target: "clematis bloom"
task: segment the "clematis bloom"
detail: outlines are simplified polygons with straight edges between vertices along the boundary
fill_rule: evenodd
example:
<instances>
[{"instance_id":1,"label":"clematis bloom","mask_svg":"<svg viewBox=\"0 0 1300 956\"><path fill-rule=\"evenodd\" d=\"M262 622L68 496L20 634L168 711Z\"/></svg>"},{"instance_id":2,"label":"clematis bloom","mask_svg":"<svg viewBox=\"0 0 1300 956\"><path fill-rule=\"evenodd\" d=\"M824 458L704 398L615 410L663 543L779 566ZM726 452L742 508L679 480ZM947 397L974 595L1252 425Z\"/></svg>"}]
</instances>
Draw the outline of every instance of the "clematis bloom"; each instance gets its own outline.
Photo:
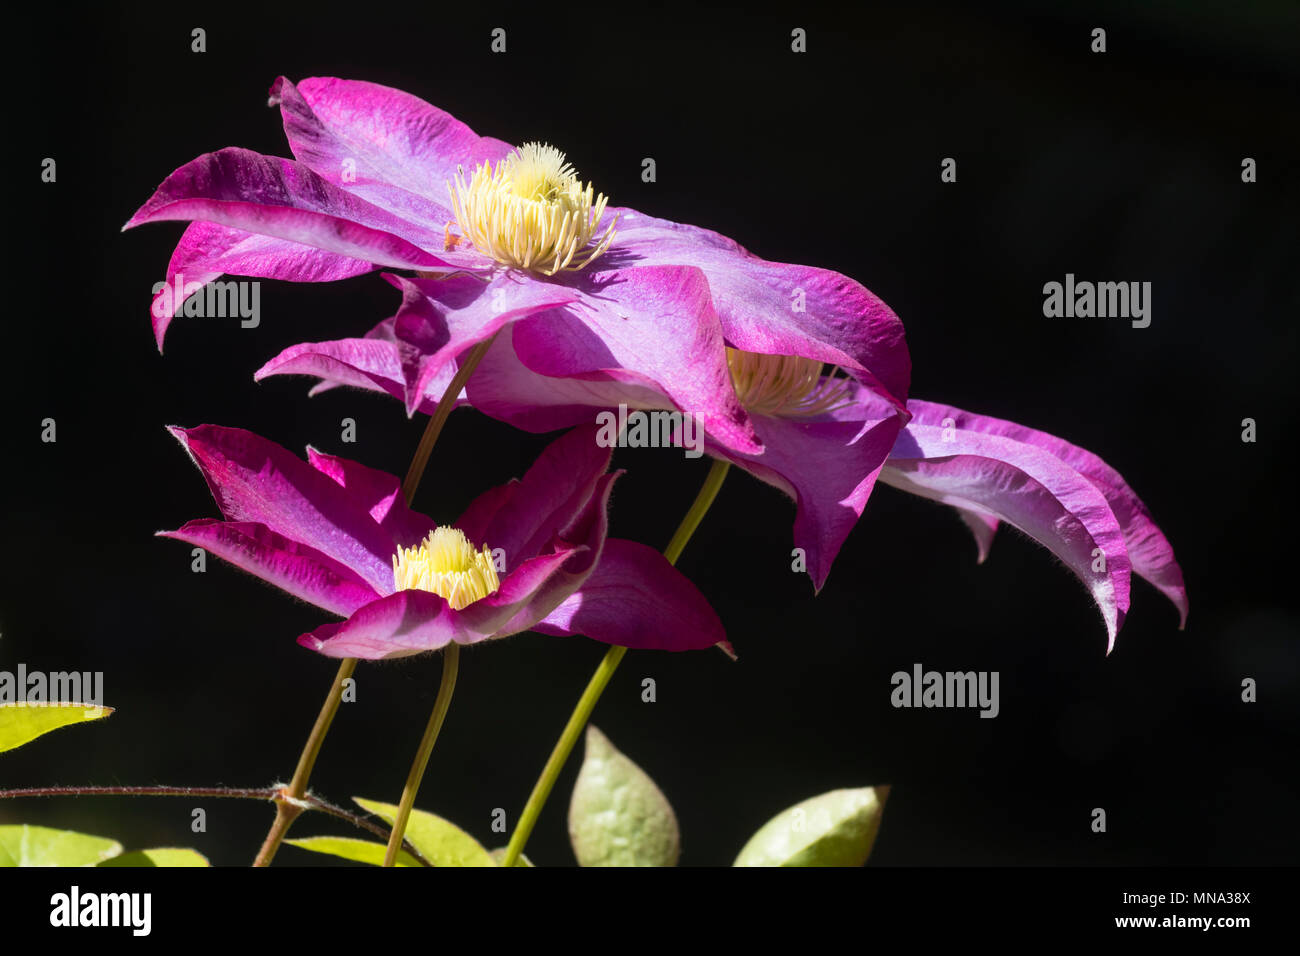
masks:
<instances>
[{"instance_id":1,"label":"clematis bloom","mask_svg":"<svg viewBox=\"0 0 1300 956\"><path fill-rule=\"evenodd\" d=\"M738 465L796 500L795 545L805 548L809 574L820 589L833 559L862 512L876 481L953 506L974 534L982 563L1000 522L1010 523L1052 551L1084 583L1101 611L1111 649L1130 604L1130 573L1137 572L1175 603L1183 627L1189 609L1182 574L1169 543L1138 496L1112 467L1095 455L1057 437L1014 423L916 399L908 401L909 422L901 426L892 406L856 382L826 373L819 364L785 358L780 365L732 352L732 383L765 448L760 455L739 454L705 433L705 451ZM488 414L528 430L545 431L591 420L597 409L611 408L623 394L610 384L539 375L520 359L517 339L507 338L494 343L467 387L468 402ZM666 396L646 393L641 407L672 408ZM349 383L317 367L324 387Z\"/></svg>"},{"instance_id":2,"label":"clematis bloom","mask_svg":"<svg viewBox=\"0 0 1300 956\"><path fill-rule=\"evenodd\" d=\"M294 161L231 148L201 156L173 172L127 224L192 219L168 266L169 287L180 274L196 288L225 274L315 282L339 279L381 268L414 270L416 277L387 276L404 294L407 314L380 338L352 339L347 354L312 352L280 358L300 372L313 363L360 381L372 374L374 363L396 370L409 414L419 407L434 384L450 380L456 356L511 324L540 348L529 352L535 372L583 381L615 381L632 397L647 387L670 397L674 405L707 416L715 440L739 453L761 454L762 445L729 383L726 346L758 355L793 356L835 364L903 414L910 368L901 322L885 304L854 280L828 270L765 261L718 233L606 205L555 149L530 144L518 149L475 133L445 112L401 91L363 82L314 77L296 85L281 77L271 88L271 103L279 106ZM173 316L171 308L153 312L158 347ZM449 285L426 276L457 273L475 277Z\"/></svg>"},{"instance_id":3,"label":"clematis bloom","mask_svg":"<svg viewBox=\"0 0 1300 956\"><path fill-rule=\"evenodd\" d=\"M607 537L607 500L618 473L607 473L610 452L595 445L593 428L573 429L548 446L523 478L482 493L450 528L406 507L398 477L310 448L306 462L274 443L245 430L207 425L191 429L171 428L203 474L225 520L199 519L162 534L198 546L296 596L346 620L319 626L298 642L327 656L374 659L404 656L441 648L449 643L470 644L533 629L556 635L581 634L604 642L638 648L688 650L726 642L719 619L697 589L656 551L638 543Z\"/></svg>"}]
</instances>

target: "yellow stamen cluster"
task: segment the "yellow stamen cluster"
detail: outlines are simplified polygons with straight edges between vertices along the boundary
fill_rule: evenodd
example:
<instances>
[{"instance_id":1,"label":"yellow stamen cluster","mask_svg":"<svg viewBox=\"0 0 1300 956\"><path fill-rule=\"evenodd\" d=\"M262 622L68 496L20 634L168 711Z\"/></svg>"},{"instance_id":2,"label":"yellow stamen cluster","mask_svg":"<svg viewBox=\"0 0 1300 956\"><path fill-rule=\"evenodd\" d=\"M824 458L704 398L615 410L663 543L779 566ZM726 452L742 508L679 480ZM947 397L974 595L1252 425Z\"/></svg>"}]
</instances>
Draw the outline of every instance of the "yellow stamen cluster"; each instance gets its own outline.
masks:
<instances>
[{"instance_id":1,"label":"yellow stamen cluster","mask_svg":"<svg viewBox=\"0 0 1300 956\"><path fill-rule=\"evenodd\" d=\"M459 610L499 590L500 582L489 550L485 544L482 551L476 551L462 532L455 528L440 526L430 533L420 545L409 548L399 547L393 561L395 590L419 589L437 594L445 598L452 609Z\"/></svg>"},{"instance_id":2,"label":"yellow stamen cluster","mask_svg":"<svg viewBox=\"0 0 1300 956\"><path fill-rule=\"evenodd\" d=\"M726 351L729 368L738 399L749 411L775 417L798 418L826 414L851 403L849 396L850 383L848 379L834 377L835 368L823 378L823 362L803 357L753 353L728 347Z\"/></svg>"},{"instance_id":3,"label":"yellow stamen cluster","mask_svg":"<svg viewBox=\"0 0 1300 956\"><path fill-rule=\"evenodd\" d=\"M478 251L504 264L553 275L558 271L579 271L607 250L614 237L617 218L601 233L600 225L608 199L603 193L594 197L592 184L583 187L573 166L566 162L564 153L549 145L530 143L518 148L494 168L489 161L475 168L467 184L463 168L458 168L455 184L448 184L454 214L462 232Z\"/></svg>"}]
</instances>

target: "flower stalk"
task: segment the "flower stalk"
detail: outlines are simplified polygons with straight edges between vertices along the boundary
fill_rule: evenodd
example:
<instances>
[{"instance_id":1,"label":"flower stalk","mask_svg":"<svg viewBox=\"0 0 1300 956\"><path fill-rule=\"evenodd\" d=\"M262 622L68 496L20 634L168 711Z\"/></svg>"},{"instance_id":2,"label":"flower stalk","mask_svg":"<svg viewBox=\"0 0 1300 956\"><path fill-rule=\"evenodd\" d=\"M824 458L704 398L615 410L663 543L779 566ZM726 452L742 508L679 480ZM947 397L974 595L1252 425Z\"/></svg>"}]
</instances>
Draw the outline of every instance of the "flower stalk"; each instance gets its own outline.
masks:
<instances>
[{"instance_id":1,"label":"flower stalk","mask_svg":"<svg viewBox=\"0 0 1300 956\"><path fill-rule=\"evenodd\" d=\"M276 796L276 817L253 864L255 868L269 865L293 822L305 808L304 799L312 770L341 701L343 689L357 666L357 658L344 658L341 663L332 685L301 755L290 785ZM448 386L427 424L402 484L403 495L409 507L421 480L433 449L461 391L491 345L494 336L475 345ZM448 646L444 662L443 677L434 707L437 724L436 728L432 717L425 735L430 752L454 690L458 659L458 646L454 643ZM399 815L389 839L387 865L392 865L402 844L410 806L404 789L405 814ZM407 788L412 802L429 755L425 751L422 761L418 754L419 775L412 766L415 784L408 778Z\"/></svg>"},{"instance_id":2,"label":"flower stalk","mask_svg":"<svg viewBox=\"0 0 1300 956\"><path fill-rule=\"evenodd\" d=\"M627 651L627 647L615 645L610 647L594 673L573 711L531 793L509 842L501 864L504 868L515 866L563 767L590 718L595 706ZM716 458L700 490L663 553L668 562L674 565L711 506L730 468L730 463Z\"/></svg>"}]
</instances>

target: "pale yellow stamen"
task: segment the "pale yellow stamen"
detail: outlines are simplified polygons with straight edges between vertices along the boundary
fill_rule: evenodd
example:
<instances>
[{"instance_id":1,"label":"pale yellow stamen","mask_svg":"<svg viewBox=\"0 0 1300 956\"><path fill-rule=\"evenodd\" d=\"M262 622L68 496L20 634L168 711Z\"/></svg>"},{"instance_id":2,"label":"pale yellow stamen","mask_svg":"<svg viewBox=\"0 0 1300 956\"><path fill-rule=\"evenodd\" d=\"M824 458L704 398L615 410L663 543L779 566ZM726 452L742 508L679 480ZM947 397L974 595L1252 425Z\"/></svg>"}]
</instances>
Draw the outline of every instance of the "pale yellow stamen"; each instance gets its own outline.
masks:
<instances>
[{"instance_id":1,"label":"pale yellow stamen","mask_svg":"<svg viewBox=\"0 0 1300 956\"><path fill-rule=\"evenodd\" d=\"M792 418L812 417L828 413L851 404L849 379L835 377L835 369L823 377L824 363L804 357L753 353L728 347L726 351L731 375L738 399L749 411L770 416Z\"/></svg>"},{"instance_id":2,"label":"pale yellow stamen","mask_svg":"<svg viewBox=\"0 0 1300 956\"><path fill-rule=\"evenodd\" d=\"M476 551L462 532L455 528L440 526L430 533L421 544L410 548L399 547L393 561L395 590L418 589L438 594L447 600L452 609L459 610L499 590L500 584L490 551L485 544L482 551Z\"/></svg>"},{"instance_id":3,"label":"pale yellow stamen","mask_svg":"<svg viewBox=\"0 0 1300 956\"><path fill-rule=\"evenodd\" d=\"M501 263L552 275L557 272L580 270L606 251L614 238L617 216L602 233L600 227L608 197L594 194L591 183L584 188L573 167L565 161L565 154L549 145L529 143L515 150L494 168L489 161L475 168L467 183L463 168L459 168L454 184L448 183L453 211L462 233L477 250Z\"/></svg>"}]
</instances>

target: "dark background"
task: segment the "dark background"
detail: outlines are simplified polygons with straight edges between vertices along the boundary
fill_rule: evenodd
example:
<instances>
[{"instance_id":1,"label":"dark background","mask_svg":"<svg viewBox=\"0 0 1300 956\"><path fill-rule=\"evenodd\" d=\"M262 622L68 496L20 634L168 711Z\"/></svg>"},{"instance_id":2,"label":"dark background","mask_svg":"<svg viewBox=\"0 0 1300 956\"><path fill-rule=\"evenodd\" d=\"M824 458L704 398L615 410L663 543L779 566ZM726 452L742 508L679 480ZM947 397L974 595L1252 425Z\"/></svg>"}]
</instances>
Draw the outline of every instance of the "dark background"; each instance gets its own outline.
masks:
<instances>
[{"instance_id":1,"label":"dark background","mask_svg":"<svg viewBox=\"0 0 1300 956\"><path fill-rule=\"evenodd\" d=\"M247 427L299 452L308 443L402 474L423 427L389 398L340 390L308 400L305 379L252 380L253 370L290 343L358 334L395 310L398 295L375 274L319 287L262 282L262 325L178 318L160 357L148 323L149 299L183 226L118 230L171 169L227 144L289 154L265 93L275 76L336 75L385 83L425 97L487 135L554 142L616 203L720 230L767 258L829 266L862 280L904 319L914 365L913 395L1031 424L1099 453L1133 484L1175 546L1190 589L1188 630L1158 592L1134 578L1132 611L1109 658L1104 628L1084 590L1043 548L1005 528L983 567L966 530L949 509L880 487L818 596L789 567L791 502L737 470L679 564L716 606L740 655L631 653L600 703L593 721L658 781L678 809L685 865L727 864L756 827L787 805L831 788L893 783L875 864L1294 864L1298 687L1294 474L1287 465L1296 416L1297 16L1289 4L1072 4L1048 15L1035 4L892 6L849 14L800 4L783 13L536 8L529 15L424 5L255 6L244 12L110 11L72 16L43 5L9 34L10 289L4 326L3 574L0 578L0 669L104 670L110 720L62 732L0 757L0 787L63 784L263 785L288 776L337 665L294 644L323 614L217 561L193 575L188 547L151 534L217 512L199 475L162 426L208 422ZM458 691L418 800L496 846L489 817L500 806L513 821L604 646L527 634L465 652ZM344 705L311 783L324 797L397 799L439 678L430 656L359 668L358 702ZM5 802L0 818L113 835L128 846L194 845L218 864L248 864L273 816L269 805L207 799L207 833L189 832L191 800L86 798ZM453 416L416 501L417 508L449 521L476 492L520 473L545 443L466 410ZM619 452L612 533L662 547L696 491L707 464L649 450ZM1001 716L890 708L890 673L916 664L1001 672ZM1152 281L1153 322L1043 318L1041 286L1069 272L1085 279ZM568 766L527 850L542 865L572 864L563 821L578 758ZM307 817L293 832L348 832L329 819ZM508 54L488 52L492 27L508 29ZM1108 53L1089 53L1091 27L1108 29ZM940 159L958 159L958 184L940 183ZM808 29L808 53L789 52L793 26ZM278 864L329 862L286 847ZM43 157L57 158L57 184L38 181ZM1091 808L1108 810L1108 833L1090 832ZM341 418L358 420L357 444L340 442ZM207 29L207 53L190 53L192 27ZM1259 702L1241 703L1242 678L1258 680ZM1244 156L1258 160L1258 183L1240 182ZM1258 443L1239 440L1245 416L1258 419ZM657 159L658 182L639 181L644 156ZM57 419L57 444L39 441L44 417ZM658 702L640 702L642 678L656 678Z\"/></svg>"}]
</instances>

